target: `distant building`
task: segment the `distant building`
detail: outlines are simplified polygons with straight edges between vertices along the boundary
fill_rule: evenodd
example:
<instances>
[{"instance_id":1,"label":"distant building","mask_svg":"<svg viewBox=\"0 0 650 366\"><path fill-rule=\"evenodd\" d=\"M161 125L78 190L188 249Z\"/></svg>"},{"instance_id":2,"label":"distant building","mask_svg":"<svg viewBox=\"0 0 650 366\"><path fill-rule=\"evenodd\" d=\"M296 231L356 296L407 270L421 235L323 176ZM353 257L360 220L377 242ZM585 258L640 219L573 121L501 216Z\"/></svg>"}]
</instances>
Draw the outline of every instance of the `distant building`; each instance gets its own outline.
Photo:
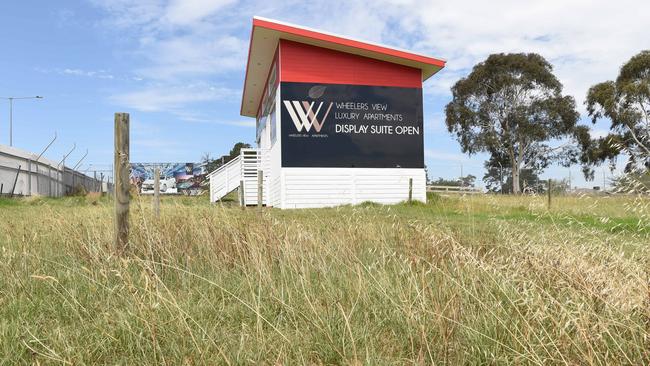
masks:
<instances>
[{"instance_id":1,"label":"distant building","mask_svg":"<svg viewBox=\"0 0 650 366\"><path fill-rule=\"evenodd\" d=\"M445 61L430 57L271 20L254 17L241 108L241 115L257 119L256 135L257 149L243 149L240 157L211 173L211 201L217 201L243 183L242 197L245 204L257 204L257 170L263 170L263 201L265 205L283 208L299 208L333 206L371 201L382 203L394 203L408 199L410 179L413 199L426 201L426 176L424 168L422 83L444 67Z\"/></svg>"}]
</instances>

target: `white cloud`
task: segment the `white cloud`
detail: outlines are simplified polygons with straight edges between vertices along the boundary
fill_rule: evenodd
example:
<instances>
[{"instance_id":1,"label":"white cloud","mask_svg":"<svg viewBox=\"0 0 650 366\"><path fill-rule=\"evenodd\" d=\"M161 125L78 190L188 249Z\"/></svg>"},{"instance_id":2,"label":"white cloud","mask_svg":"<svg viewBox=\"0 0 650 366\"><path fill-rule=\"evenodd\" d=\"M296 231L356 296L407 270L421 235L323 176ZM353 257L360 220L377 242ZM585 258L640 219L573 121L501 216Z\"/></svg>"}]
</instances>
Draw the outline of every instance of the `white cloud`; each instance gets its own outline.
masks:
<instances>
[{"instance_id":1,"label":"white cloud","mask_svg":"<svg viewBox=\"0 0 650 366\"><path fill-rule=\"evenodd\" d=\"M610 132L609 130L603 129L592 129L589 131L592 138L601 138L607 136Z\"/></svg>"},{"instance_id":2,"label":"white cloud","mask_svg":"<svg viewBox=\"0 0 650 366\"><path fill-rule=\"evenodd\" d=\"M452 2L437 1L430 6L431 11L416 11L424 3L419 1L403 2L402 11L396 15L400 28L419 29L411 45L418 51L436 55L449 60L446 69L431 79L430 90L449 96L448 88L454 81L468 73L473 65L485 59L490 53L505 52L538 52L554 65L556 74L565 86L565 93L575 96L583 113L582 103L589 86L601 81L614 78L621 64L639 51L650 47L647 36L645 16L650 10L650 3L628 0L615 2L603 1L542 1L524 2L512 0L484 2L459 0Z\"/></svg>"},{"instance_id":3,"label":"white cloud","mask_svg":"<svg viewBox=\"0 0 650 366\"><path fill-rule=\"evenodd\" d=\"M161 19L164 13L164 1L160 0L91 0L95 5L103 9L109 14L109 18L105 19L105 23L111 27L131 27L135 26L149 28L151 24Z\"/></svg>"},{"instance_id":4,"label":"white cloud","mask_svg":"<svg viewBox=\"0 0 650 366\"><path fill-rule=\"evenodd\" d=\"M428 160L441 160L447 162L458 162L456 163L464 162L468 162L472 161L468 156L460 153L450 153L445 151L441 151L429 149L425 149L425 158Z\"/></svg>"},{"instance_id":5,"label":"white cloud","mask_svg":"<svg viewBox=\"0 0 650 366\"><path fill-rule=\"evenodd\" d=\"M149 79L169 81L175 81L193 77L203 77L221 74L234 70L243 70L244 66L241 60L246 58L247 44L241 39L226 35L216 38L187 35L154 41L143 47L143 53L150 60L146 66L135 70L138 74Z\"/></svg>"},{"instance_id":6,"label":"white cloud","mask_svg":"<svg viewBox=\"0 0 650 366\"><path fill-rule=\"evenodd\" d=\"M224 21L223 9L232 4L236 0L144 0L135 2L126 0L105 0L94 2L106 11L108 18L102 23L121 32L125 38L132 40L136 48L127 52L139 61L133 71L140 77L177 83L191 77L204 77L221 74L245 67L241 61L246 57L247 41L230 34L233 24Z\"/></svg>"},{"instance_id":7,"label":"white cloud","mask_svg":"<svg viewBox=\"0 0 650 366\"><path fill-rule=\"evenodd\" d=\"M235 97L239 95L239 91L233 90L228 88L211 86L203 84L198 84L181 87L173 87L162 85L156 85L138 90L115 95L111 99L115 104L145 112L172 111L186 105L200 102L217 101Z\"/></svg>"},{"instance_id":8,"label":"white cloud","mask_svg":"<svg viewBox=\"0 0 650 366\"><path fill-rule=\"evenodd\" d=\"M231 120L222 120L211 118L206 118L201 114L195 111L179 110L173 112L180 120L188 122L209 124L226 125L244 127L255 127L257 122L253 119Z\"/></svg>"},{"instance_id":9,"label":"white cloud","mask_svg":"<svg viewBox=\"0 0 650 366\"><path fill-rule=\"evenodd\" d=\"M224 20L223 11L236 0L103 0L95 3L108 14L103 24L120 33L132 48L124 50L125 55L133 59L132 79L142 84L141 89L117 92L110 98L112 102L142 111L176 111L196 103L239 98L240 91L227 88L209 86L207 80L220 79L234 70L242 73L247 52L247 41L234 35L230 30L232 24Z\"/></svg>"},{"instance_id":10,"label":"white cloud","mask_svg":"<svg viewBox=\"0 0 650 366\"><path fill-rule=\"evenodd\" d=\"M307 2L258 0L235 3L231 0L97 0L97 4L107 11L112 26L129 28L128 34L138 40L135 54L142 57L134 71L140 76L175 85L193 82L198 78L225 77L231 72L244 73L251 17L255 14L305 25L344 35L388 44L447 59L447 67L425 84L425 93L430 96L450 97L449 89L459 78L468 74L473 66L494 52L538 52L554 65L556 74L565 86L565 93L574 96L583 115L585 111L582 104L588 87L598 82L614 78L622 64L640 50L650 48L646 29L650 3L632 0L611 1L565 0L531 1L506 0L484 1L364 0L345 2L318 0Z\"/></svg>"},{"instance_id":11,"label":"white cloud","mask_svg":"<svg viewBox=\"0 0 650 366\"><path fill-rule=\"evenodd\" d=\"M253 128L256 126L256 122L254 119L242 120L236 120L232 121L228 120L217 120L205 118L193 117L181 117L182 120L190 122L204 123L211 124L226 125L242 127Z\"/></svg>"},{"instance_id":12,"label":"white cloud","mask_svg":"<svg viewBox=\"0 0 650 366\"><path fill-rule=\"evenodd\" d=\"M49 74L53 73L61 75L65 75L74 76L94 78L103 79L115 79L115 76L109 72L105 70L88 70L77 68L59 68L51 69L36 67L35 71L42 73Z\"/></svg>"},{"instance_id":13,"label":"white cloud","mask_svg":"<svg viewBox=\"0 0 650 366\"><path fill-rule=\"evenodd\" d=\"M212 15L220 9L235 2L235 0L173 0L168 5L165 11L165 15L164 20L176 25L190 25Z\"/></svg>"},{"instance_id":14,"label":"white cloud","mask_svg":"<svg viewBox=\"0 0 650 366\"><path fill-rule=\"evenodd\" d=\"M647 15L650 11L650 2L623 0L616 2L601 0L558 0L536 1L503 0L487 1L465 0L450 1L400 0L367 0L339 3L321 0L302 4L294 2L273 9L264 15L336 33L383 43L446 59L447 67L425 84L425 93L445 97L450 96L449 88L460 78L468 74L473 66L492 53L505 52L537 52L553 64L555 73L565 87L565 93L575 96L581 112L585 112L583 103L588 87L598 82L614 78L623 63L641 50L650 48L650 42L647 36ZM337 14L325 18L322 14Z\"/></svg>"},{"instance_id":15,"label":"white cloud","mask_svg":"<svg viewBox=\"0 0 650 366\"><path fill-rule=\"evenodd\" d=\"M443 111L436 111L424 117L424 125L426 133L430 132L433 133L442 133L447 131L445 120L445 116Z\"/></svg>"},{"instance_id":16,"label":"white cloud","mask_svg":"<svg viewBox=\"0 0 650 366\"><path fill-rule=\"evenodd\" d=\"M103 79L114 79L115 77L111 74L105 71L106 70L91 71L80 69L72 68L66 68L61 70L57 70L58 73L66 75L81 76L98 78Z\"/></svg>"}]
</instances>

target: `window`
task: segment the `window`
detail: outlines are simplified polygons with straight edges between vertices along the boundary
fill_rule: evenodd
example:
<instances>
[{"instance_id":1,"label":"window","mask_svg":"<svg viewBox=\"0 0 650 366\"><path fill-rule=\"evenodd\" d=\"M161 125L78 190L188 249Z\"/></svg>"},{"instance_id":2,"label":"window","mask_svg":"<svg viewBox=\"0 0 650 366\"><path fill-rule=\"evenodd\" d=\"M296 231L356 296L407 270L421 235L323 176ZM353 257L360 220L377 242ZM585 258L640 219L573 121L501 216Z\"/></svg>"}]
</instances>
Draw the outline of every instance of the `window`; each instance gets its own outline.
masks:
<instances>
[{"instance_id":1,"label":"window","mask_svg":"<svg viewBox=\"0 0 650 366\"><path fill-rule=\"evenodd\" d=\"M272 147L275 143L277 137L276 124L277 124L276 117L276 111L275 106L274 104L269 115L270 129L270 146Z\"/></svg>"}]
</instances>

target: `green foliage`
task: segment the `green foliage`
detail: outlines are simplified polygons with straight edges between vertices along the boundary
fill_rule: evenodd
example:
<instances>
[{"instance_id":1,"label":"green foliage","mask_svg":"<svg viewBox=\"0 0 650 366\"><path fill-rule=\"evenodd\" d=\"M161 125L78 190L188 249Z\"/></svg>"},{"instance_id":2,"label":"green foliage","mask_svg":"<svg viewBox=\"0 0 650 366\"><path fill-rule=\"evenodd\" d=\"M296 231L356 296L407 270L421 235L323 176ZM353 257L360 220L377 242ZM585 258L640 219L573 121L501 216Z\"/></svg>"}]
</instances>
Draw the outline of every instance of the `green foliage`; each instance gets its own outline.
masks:
<instances>
[{"instance_id":1,"label":"green foliage","mask_svg":"<svg viewBox=\"0 0 650 366\"><path fill-rule=\"evenodd\" d=\"M240 155L241 149L247 148L251 148L251 145L246 143L241 142L237 142L230 151L228 155L224 155L216 159L212 159L209 153L204 153L201 159L202 163L206 163L206 169L208 172L212 172L221 166L226 164L230 161L236 157Z\"/></svg>"},{"instance_id":2,"label":"green foliage","mask_svg":"<svg viewBox=\"0 0 650 366\"><path fill-rule=\"evenodd\" d=\"M483 178L487 190L494 193L511 194L513 193L512 175L509 168L504 168L504 172L502 173L500 168L490 167L487 171ZM522 192L529 193L540 193L545 191L545 184L534 170L530 169L521 169L519 176L519 184L522 189Z\"/></svg>"},{"instance_id":3,"label":"green foliage","mask_svg":"<svg viewBox=\"0 0 650 366\"><path fill-rule=\"evenodd\" d=\"M246 143L241 142L237 142L230 151L229 154L230 159L232 159L240 155L241 148L242 149L247 148L251 148L251 145Z\"/></svg>"},{"instance_id":4,"label":"green foliage","mask_svg":"<svg viewBox=\"0 0 650 366\"><path fill-rule=\"evenodd\" d=\"M460 181L456 179L448 179L440 177L436 180L433 180L429 183L433 185L448 186L452 186L454 187L462 185Z\"/></svg>"},{"instance_id":5,"label":"green foliage","mask_svg":"<svg viewBox=\"0 0 650 366\"><path fill-rule=\"evenodd\" d=\"M76 186L72 188L69 192L66 193L67 196L85 196L89 193L88 192L84 186L80 184L77 184Z\"/></svg>"},{"instance_id":6,"label":"green foliage","mask_svg":"<svg viewBox=\"0 0 650 366\"><path fill-rule=\"evenodd\" d=\"M562 96L562 85L552 72L552 66L540 55L532 53L521 54L492 54L485 61L476 65L468 76L458 81L452 88L453 99L446 107L446 122L449 132L455 134L463 152L470 154L485 152L498 160L508 160L512 177L514 194L520 192L518 175L521 168L543 169L552 162L558 162L565 165L574 161L578 151L569 144L553 148L547 143L551 140L573 138L576 132L578 116L573 98L569 96Z\"/></svg>"},{"instance_id":7,"label":"green foliage","mask_svg":"<svg viewBox=\"0 0 650 366\"><path fill-rule=\"evenodd\" d=\"M13 206L15 206L19 204L17 200L17 199L8 198L2 197L0 197L0 207Z\"/></svg>"},{"instance_id":8,"label":"green foliage","mask_svg":"<svg viewBox=\"0 0 650 366\"><path fill-rule=\"evenodd\" d=\"M427 192L426 195L427 202L428 204L435 203L440 201L442 197L437 193L435 192Z\"/></svg>"},{"instance_id":9,"label":"green foliage","mask_svg":"<svg viewBox=\"0 0 650 366\"><path fill-rule=\"evenodd\" d=\"M650 168L650 51L643 51L633 57L621 67L618 77L615 81L607 81L594 85L589 89L585 103L593 123L602 118L611 120L610 133L606 136L592 140L587 136L582 136L581 142L582 154L580 159L585 171L594 176L592 167L609 160L612 164L620 154L628 155L628 161L626 165L626 172L642 171Z\"/></svg>"},{"instance_id":10,"label":"green foliage","mask_svg":"<svg viewBox=\"0 0 650 366\"><path fill-rule=\"evenodd\" d=\"M569 180L566 178L562 178L564 179L551 179L551 190L552 194L558 195L565 194L571 189ZM547 187L544 189L547 190Z\"/></svg>"},{"instance_id":11,"label":"green foliage","mask_svg":"<svg viewBox=\"0 0 650 366\"><path fill-rule=\"evenodd\" d=\"M458 179L448 179L440 177L437 180L429 182L431 183L429 184L442 186L461 187L459 186L466 187L475 187L476 176L470 174L470 175L465 176Z\"/></svg>"},{"instance_id":12,"label":"green foliage","mask_svg":"<svg viewBox=\"0 0 650 366\"><path fill-rule=\"evenodd\" d=\"M626 193L631 193L650 194L650 169L645 171L641 171L631 172L620 176L614 179L613 182L615 192Z\"/></svg>"},{"instance_id":13,"label":"green foliage","mask_svg":"<svg viewBox=\"0 0 650 366\"><path fill-rule=\"evenodd\" d=\"M485 163L486 172L483 178L487 190L494 193L513 194L512 171L509 159L501 154L493 154ZM541 167L537 169L531 169L527 168L521 169L518 175L519 185L524 193L539 193L544 191L544 183L540 181L539 175L541 172Z\"/></svg>"},{"instance_id":14,"label":"green foliage","mask_svg":"<svg viewBox=\"0 0 650 366\"><path fill-rule=\"evenodd\" d=\"M465 176L460 178L461 184L461 186L466 187L473 187L475 186L476 176L470 174L470 175Z\"/></svg>"}]
</instances>

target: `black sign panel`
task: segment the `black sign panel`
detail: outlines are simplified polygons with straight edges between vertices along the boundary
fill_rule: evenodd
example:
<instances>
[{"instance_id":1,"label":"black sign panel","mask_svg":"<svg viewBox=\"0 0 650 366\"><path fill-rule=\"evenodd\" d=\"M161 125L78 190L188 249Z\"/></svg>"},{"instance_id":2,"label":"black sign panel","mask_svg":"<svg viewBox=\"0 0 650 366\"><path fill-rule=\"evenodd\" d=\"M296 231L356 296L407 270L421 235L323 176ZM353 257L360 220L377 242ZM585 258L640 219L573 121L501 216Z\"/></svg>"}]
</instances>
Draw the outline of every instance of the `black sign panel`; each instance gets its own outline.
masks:
<instances>
[{"instance_id":1,"label":"black sign panel","mask_svg":"<svg viewBox=\"0 0 650 366\"><path fill-rule=\"evenodd\" d=\"M326 84L282 82L281 87L281 111L282 167L319 167L424 168L423 133L422 88L410 88Z\"/></svg>"}]
</instances>

